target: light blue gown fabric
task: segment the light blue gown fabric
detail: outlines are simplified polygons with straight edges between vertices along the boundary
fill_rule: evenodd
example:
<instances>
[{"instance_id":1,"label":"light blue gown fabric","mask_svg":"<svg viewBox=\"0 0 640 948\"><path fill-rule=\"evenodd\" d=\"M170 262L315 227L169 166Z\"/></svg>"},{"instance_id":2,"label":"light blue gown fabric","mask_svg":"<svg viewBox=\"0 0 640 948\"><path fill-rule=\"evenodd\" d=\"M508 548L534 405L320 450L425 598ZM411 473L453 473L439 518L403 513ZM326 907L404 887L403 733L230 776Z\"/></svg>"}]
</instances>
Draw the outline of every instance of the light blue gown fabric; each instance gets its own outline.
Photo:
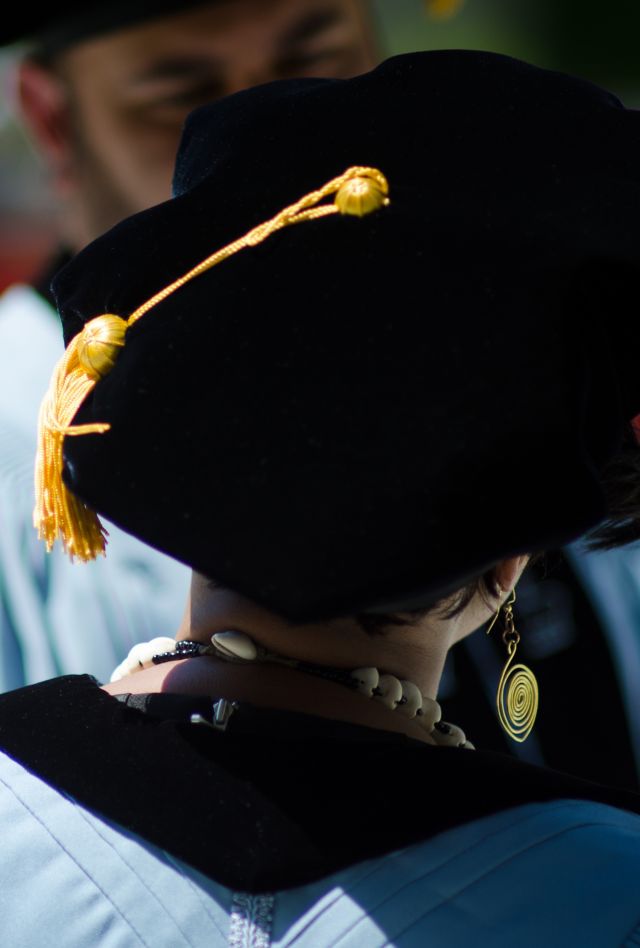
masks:
<instances>
[{"instance_id":1,"label":"light blue gown fabric","mask_svg":"<svg viewBox=\"0 0 640 948\"><path fill-rule=\"evenodd\" d=\"M520 806L446 832L426 842L358 864L312 884L259 897L229 890L137 837L108 824L42 782L5 755L0 755L0 837L2 844L0 891L0 945L12 948L162 948L232 946L236 948L325 948L380 948L392 945L401 948L468 948L472 945L494 948L631 948L640 946L640 817L601 804L569 800ZM198 815L194 812L193 831L198 833Z\"/></svg>"},{"instance_id":2,"label":"light blue gown fabric","mask_svg":"<svg viewBox=\"0 0 640 948\"><path fill-rule=\"evenodd\" d=\"M567 547L566 553L601 623L610 652L624 704L637 774L640 779L640 542L608 551L588 552L580 542Z\"/></svg>"},{"instance_id":3,"label":"light blue gown fabric","mask_svg":"<svg viewBox=\"0 0 640 948\"><path fill-rule=\"evenodd\" d=\"M104 682L134 644L161 635L174 636L180 620L188 586L188 570L110 525L108 556L90 564L74 564L58 549L48 556L32 525L34 466L38 409L55 363L64 350L58 320L47 303L30 287L16 285L0 296L0 692L68 673L91 673Z\"/></svg>"}]
</instances>

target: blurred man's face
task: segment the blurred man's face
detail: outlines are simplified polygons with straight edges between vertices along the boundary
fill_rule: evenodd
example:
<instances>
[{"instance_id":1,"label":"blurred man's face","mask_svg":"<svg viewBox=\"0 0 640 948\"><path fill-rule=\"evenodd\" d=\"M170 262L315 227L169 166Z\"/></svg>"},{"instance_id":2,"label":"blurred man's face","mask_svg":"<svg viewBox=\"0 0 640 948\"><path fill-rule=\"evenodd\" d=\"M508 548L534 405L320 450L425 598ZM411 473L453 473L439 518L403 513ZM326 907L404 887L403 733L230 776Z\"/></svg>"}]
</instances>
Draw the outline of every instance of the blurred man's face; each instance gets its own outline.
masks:
<instances>
[{"instance_id":1,"label":"blurred man's face","mask_svg":"<svg viewBox=\"0 0 640 948\"><path fill-rule=\"evenodd\" d=\"M252 85L297 76L348 77L365 71L375 65L371 37L361 0L218 0L183 12L81 42L61 55L57 64L69 107L69 143L71 151L72 180L84 217L77 244L91 239L124 217L168 198L177 145L184 119L193 108Z\"/></svg>"}]
</instances>

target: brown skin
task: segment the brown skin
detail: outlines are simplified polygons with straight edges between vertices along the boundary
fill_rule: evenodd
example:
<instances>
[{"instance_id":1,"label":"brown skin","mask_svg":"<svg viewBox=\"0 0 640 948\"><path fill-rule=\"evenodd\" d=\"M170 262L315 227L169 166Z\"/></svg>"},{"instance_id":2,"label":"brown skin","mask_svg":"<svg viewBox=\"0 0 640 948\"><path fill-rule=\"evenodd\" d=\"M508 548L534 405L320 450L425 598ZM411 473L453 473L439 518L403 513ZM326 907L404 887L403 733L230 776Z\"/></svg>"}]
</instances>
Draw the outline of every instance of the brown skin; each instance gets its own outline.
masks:
<instances>
[{"instance_id":1,"label":"brown skin","mask_svg":"<svg viewBox=\"0 0 640 948\"><path fill-rule=\"evenodd\" d=\"M496 566L496 578L502 592L488 603L478 592L462 612L450 618L432 612L412 625L393 628L379 637L368 636L353 618L296 626L235 593L216 587L199 574L193 574L191 591L177 639L189 639L209 644L212 633L230 629L246 633L257 643L277 654L334 667L351 668L374 666L416 684L422 693L435 699L448 649L488 620L506 600L523 572L528 558L524 556L507 559ZM402 733L427 743L433 743L419 724L340 686L286 667L263 665L237 666L208 656L196 659L171 662L146 669L102 687L110 694L165 692L202 694L249 702L256 705L291 710Z\"/></svg>"},{"instance_id":2,"label":"brown skin","mask_svg":"<svg viewBox=\"0 0 640 948\"><path fill-rule=\"evenodd\" d=\"M75 251L125 217L168 198L176 150L184 120L193 108L256 84L297 76L349 77L373 68L375 57L371 28L361 0L220 0L82 41L62 53L51 69L25 59L19 70L19 95L24 118L50 169L52 182L63 204L62 224L66 241Z\"/></svg>"}]
</instances>

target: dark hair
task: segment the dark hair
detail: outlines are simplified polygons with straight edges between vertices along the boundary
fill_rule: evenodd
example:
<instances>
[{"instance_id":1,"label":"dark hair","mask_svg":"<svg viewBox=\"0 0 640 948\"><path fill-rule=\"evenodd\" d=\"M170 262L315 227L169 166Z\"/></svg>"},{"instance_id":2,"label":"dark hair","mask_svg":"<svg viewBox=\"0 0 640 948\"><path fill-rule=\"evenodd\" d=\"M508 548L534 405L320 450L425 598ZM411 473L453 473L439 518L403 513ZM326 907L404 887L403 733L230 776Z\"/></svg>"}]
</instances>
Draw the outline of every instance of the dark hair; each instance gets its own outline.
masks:
<instances>
[{"instance_id":1,"label":"dark hair","mask_svg":"<svg viewBox=\"0 0 640 948\"><path fill-rule=\"evenodd\" d=\"M605 519L584 536L588 550L603 550L616 548L640 539L640 448L634 429L629 425L625 430L620 450L601 472L601 482L604 490L608 514ZM383 634L392 627L414 625L432 611L444 619L454 617L464 610L478 592L490 606L490 599L495 599L500 591L493 567L469 583L456 594L419 609L396 613L362 613L356 617L363 630L371 635ZM529 565L539 561L545 556L542 552L531 557Z\"/></svg>"},{"instance_id":2,"label":"dark hair","mask_svg":"<svg viewBox=\"0 0 640 948\"><path fill-rule=\"evenodd\" d=\"M478 592L488 603L491 597L496 598L501 591L493 567L469 583L455 594L418 609L395 613L361 613L356 616L358 623L366 633L373 636L386 633L393 627L414 625L428 614L434 612L441 618L445 619L452 618L462 612Z\"/></svg>"}]
</instances>

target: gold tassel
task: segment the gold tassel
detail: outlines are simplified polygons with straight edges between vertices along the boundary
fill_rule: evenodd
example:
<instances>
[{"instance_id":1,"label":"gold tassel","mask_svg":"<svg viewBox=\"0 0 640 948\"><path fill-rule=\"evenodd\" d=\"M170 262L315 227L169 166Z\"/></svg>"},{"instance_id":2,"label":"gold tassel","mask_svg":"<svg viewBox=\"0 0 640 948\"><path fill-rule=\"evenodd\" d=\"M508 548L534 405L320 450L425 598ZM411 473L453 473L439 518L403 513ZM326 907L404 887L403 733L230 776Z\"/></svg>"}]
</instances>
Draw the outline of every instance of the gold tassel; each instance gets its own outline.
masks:
<instances>
[{"instance_id":1,"label":"gold tassel","mask_svg":"<svg viewBox=\"0 0 640 948\"><path fill-rule=\"evenodd\" d=\"M108 373L115 362L119 348L124 345L126 322L119 317L107 314L90 321L72 341L55 368L49 388L41 404L38 426L38 447L35 472L36 504L34 511L34 525L49 552L58 536L72 560L76 557L82 561L88 561L105 552L106 532L95 513L69 491L62 480L63 457L62 452L64 436L106 432L110 426L102 423L72 426L70 422L99 379Z\"/></svg>"},{"instance_id":2,"label":"gold tassel","mask_svg":"<svg viewBox=\"0 0 640 948\"><path fill-rule=\"evenodd\" d=\"M35 474L35 494L34 525L49 552L58 538L69 556L86 562L105 552L107 533L96 514L67 489L62 479L64 437L106 433L111 427L106 423L70 425L79 408L99 380L111 371L125 342L127 329L154 306L191 280L245 247L257 245L283 227L337 213L361 217L388 204L388 186L385 176L377 169L356 166L312 192L234 242L217 251L136 309L127 320L112 314L101 315L89 321L72 341L55 367L49 387L40 407ZM335 195L334 203L315 206L331 193Z\"/></svg>"}]
</instances>

